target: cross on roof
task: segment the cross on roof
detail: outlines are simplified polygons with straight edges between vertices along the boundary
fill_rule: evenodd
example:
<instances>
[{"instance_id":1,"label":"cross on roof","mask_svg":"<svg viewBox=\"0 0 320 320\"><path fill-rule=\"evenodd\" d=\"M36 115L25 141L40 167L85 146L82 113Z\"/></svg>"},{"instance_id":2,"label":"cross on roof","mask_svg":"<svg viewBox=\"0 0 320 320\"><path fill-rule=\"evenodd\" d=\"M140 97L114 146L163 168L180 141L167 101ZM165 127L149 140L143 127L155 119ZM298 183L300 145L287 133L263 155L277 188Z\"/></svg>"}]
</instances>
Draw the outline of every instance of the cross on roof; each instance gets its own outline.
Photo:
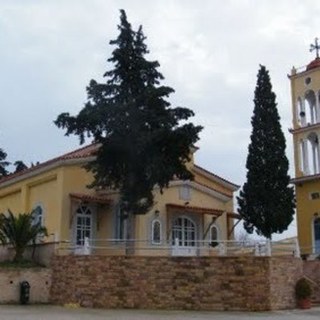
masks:
<instances>
[{"instance_id":1,"label":"cross on roof","mask_svg":"<svg viewBox=\"0 0 320 320\"><path fill-rule=\"evenodd\" d=\"M318 43L318 38L315 38L315 44L311 44L310 47L310 49L309 49L311 53L313 50L316 50L316 58L319 58L319 54L320 46Z\"/></svg>"}]
</instances>

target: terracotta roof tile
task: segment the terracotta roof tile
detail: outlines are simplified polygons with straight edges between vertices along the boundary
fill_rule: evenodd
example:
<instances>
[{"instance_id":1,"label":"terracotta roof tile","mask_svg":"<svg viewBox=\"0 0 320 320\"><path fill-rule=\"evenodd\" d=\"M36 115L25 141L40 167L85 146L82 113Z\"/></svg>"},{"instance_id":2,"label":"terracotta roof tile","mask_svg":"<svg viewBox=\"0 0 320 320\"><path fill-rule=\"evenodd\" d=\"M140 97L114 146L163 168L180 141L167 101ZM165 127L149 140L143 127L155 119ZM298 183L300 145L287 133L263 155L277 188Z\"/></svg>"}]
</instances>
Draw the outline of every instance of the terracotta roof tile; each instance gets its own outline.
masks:
<instances>
[{"instance_id":1,"label":"terracotta roof tile","mask_svg":"<svg viewBox=\"0 0 320 320\"><path fill-rule=\"evenodd\" d=\"M81 193L70 193L69 195L71 199L81 200L81 201L97 203L104 204L111 204L112 202L113 201L105 196L93 195L92 195Z\"/></svg>"},{"instance_id":2,"label":"terracotta roof tile","mask_svg":"<svg viewBox=\"0 0 320 320\"><path fill-rule=\"evenodd\" d=\"M94 156L94 154L98 148L98 144L90 144L90 145L80 148L57 157L41 163L19 172L11 174L5 177L0 180L0 185L4 182L8 181L15 178L37 170L53 164L59 161L64 160L79 159L84 158L84 159L89 157Z\"/></svg>"}]
</instances>

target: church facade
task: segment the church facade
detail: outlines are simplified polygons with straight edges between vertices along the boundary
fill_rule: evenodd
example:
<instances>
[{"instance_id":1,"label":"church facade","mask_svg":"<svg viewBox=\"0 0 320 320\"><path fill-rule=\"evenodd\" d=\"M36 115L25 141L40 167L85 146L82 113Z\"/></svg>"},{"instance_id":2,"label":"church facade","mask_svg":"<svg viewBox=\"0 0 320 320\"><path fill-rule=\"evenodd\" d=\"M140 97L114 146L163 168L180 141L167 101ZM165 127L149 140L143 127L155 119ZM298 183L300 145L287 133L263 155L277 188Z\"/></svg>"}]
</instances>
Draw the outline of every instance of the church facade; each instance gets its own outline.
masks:
<instances>
[{"instance_id":1,"label":"church facade","mask_svg":"<svg viewBox=\"0 0 320 320\"><path fill-rule=\"evenodd\" d=\"M123 246L126 233L126 221L120 211L119 202L119 193L115 190L95 190L87 187L93 180L93 175L82 167L87 163L93 160L98 146L93 144L60 156L18 173L10 175L0 180L0 212L5 212L9 209L15 214L33 211L36 216L36 220L41 222L43 226L47 227L49 235L44 241L66 244L70 253L82 253L86 238L94 252L100 253L107 250L111 254L123 254ZM233 212L233 193L240 187L235 184L195 164L193 157L194 149L188 166L196 178L192 181L173 180L162 195L157 188L154 189L155 201L154 207L146 214L136 216L135 223L134 246L135 254L142 255L148 254L183 255L202 255L201 244L206 241L214 248L222 240L233 239L233 231L234 221L239 221L239 216Z\"/></svg>"}]
</instances>

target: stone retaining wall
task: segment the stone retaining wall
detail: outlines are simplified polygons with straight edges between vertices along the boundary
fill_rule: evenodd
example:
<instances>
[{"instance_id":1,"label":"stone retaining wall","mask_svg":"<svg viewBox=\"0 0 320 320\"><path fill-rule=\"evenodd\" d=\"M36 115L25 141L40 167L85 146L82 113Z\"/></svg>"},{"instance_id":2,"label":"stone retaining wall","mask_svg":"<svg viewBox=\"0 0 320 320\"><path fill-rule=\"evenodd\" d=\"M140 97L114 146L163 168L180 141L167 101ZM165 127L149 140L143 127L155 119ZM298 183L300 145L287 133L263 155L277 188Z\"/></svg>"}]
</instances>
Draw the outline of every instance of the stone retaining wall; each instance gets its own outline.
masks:
<instances>
[{"instance_id":1,"label":"stone retaining wall","mask_svg":"<svg viewBox=\"0 0 320 320\"><path fill-rule=\"evenodd\" d=\"M183 309L202 310L265 310L289 308L295 307L294 294L294 283L302 275L302 265L300 259L285 257L167 257L83 256L55 256L52 262L52 275L51 302L58 304L73 303L78 303L83 306L94 307L117 308Z\"/></svg>"},{"instance_id":2,"label":"stone retaining wall","mask_svg":"<svg viewBox=\"0 0 320 320\"><path fill-rule=\"evenodd\" d=\"M301 259L290 259L284 257L280 258L270 258L270 301L272 310L281 309L288 309L296 307L296 300L294 292L294 288L296 283L298 279L302 277L303 273L303 264Z\"/></svg>"},{"instance_id":3,"label":"stone retaining wall","mask_svg":"<svg viewBox=\"0 0 320 320\"><path fill-rule=\"evenodd\" d=\"M48 303L51 284L51 270L46 268L23 268L19 269L11 268L0 268L0 304L11 303L19 303L20 299L20 282L24 281L28 281L30 285L30 303Z\"/></svg>"},{"instance_id":4,"label":"stone retaining wall","mask_svg":"<svg viewBox=\"0 0 320 320\"><path fill-rule=\"evenodd\" d=\"M304 275L308 278L312 280L312 287L313 291L312 300L318 303L320 302L320 260L313 260L311 261L304 261L303 263L303 267Z\"/></svg>"}]
</instances>

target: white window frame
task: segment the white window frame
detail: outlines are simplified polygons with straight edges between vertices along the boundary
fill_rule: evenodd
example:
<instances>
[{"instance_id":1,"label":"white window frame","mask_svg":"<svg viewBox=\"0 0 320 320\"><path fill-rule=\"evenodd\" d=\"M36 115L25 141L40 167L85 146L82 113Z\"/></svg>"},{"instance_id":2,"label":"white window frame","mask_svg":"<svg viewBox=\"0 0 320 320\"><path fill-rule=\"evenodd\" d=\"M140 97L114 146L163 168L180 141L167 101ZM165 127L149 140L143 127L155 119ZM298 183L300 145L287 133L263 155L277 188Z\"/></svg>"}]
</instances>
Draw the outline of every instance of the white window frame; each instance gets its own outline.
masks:
<instances>
[{"instance_id":1,"label":"white window frame","mask_svg":"<svg viewBox=\"0 0 320 320\"><path fill-rule=\"evenodd\" d=\"M84 245L84 236L83 239L79 239L80 243L78 243L78 230L82 232L82 234L86 232L87 231L89 231L89 239L92 239L93 234L94 230L93 229L94 223L94 219L93 210L89 205L81 204L76 208L75 214L74 235L74 240L76 245ZM90 222L89 229L86 225L86 223L82 224L83 225L78 225L78 218L90 218ZM87 214L88 210L91 214ZM86 207L86 210L81 209ZM78 211L80 210L81 212Z\"/></svg>"},{"instance_id":2,"label":"white window frame","mask_svg":"<svg viewBox=\"0 0 320 320\"><path fill-rule=\"evenodd\" d=\"M209 245L213 247L217 246L219 241L219 229L217 225L216 224L212 224L209 229ZM215 229L216 233L216 239L213 239L212 236L212 229Z\"/></svg>"},{"instance_id":3,"label":"white window frame","mask_svg":"<svg viewBox=\"0 0 320 320\"><path fill-rule=\"evenodd\" d=\"M45 225L44 220L44 208L42 204L40 203L36 203L33 208L32 213L34 219L32 223L34 225L38 223L40 216L40 225L43 226ZM41 215L37 214L37 211L38 207L41 211Z\"/></svg>"},{"instance_id":4,"label":"white window frame","mask_svg":"<svg viewBox=\"0 0 320 320\"><path fill-rule=\"evenodd\" d=\"M183 185L179 187L179 199L182 200L188 201L191 200L191 186L188 184L183 184Z\"/></svg>"},{"instance_id":5,"label":"white window frame","mask_svg":"<svg viewBox=\"0 0 320 320\"><path fill-rule=\"evenodd\" d=\"M172 222L172 241L173 245L177 244L175 242L177 238L178 240L178 246L181 247L191 247L195 248L197 245L197 225L189 216L181 215L182 216L177 216ZM177 224L178 219L179 221L180 219L181 224ZM186 220L188 224L186 227L185 222Z\"/></svg>"},{"instance_id":6,"label":"white window frame","mask_svg":"<svg viewBox=\"0 0 320 320\"><path fill-rule=\"evenodd\" d=\"M152 245L160 245L162 242L162 224L160 220L158 219L153 219L151 225L151 241ZM159 225L159 240L156 240L155 242L155 235L154 231L155 225L157 222Z\"/></svg>"}]
</instances>

